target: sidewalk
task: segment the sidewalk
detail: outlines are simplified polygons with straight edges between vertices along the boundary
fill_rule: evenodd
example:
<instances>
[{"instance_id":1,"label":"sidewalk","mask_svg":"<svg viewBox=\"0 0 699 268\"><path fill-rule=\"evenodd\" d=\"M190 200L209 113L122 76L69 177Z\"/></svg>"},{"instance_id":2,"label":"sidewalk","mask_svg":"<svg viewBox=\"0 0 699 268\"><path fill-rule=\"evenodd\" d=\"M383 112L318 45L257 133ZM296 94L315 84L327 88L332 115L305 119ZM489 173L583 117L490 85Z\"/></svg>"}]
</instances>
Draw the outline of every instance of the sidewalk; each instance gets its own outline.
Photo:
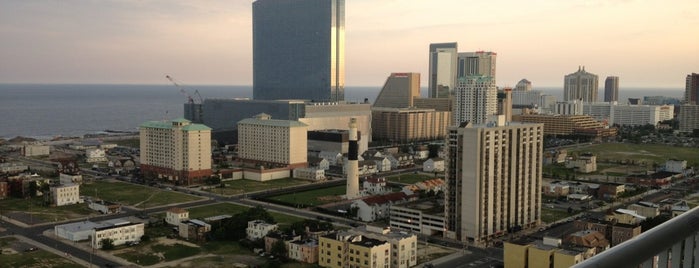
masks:
<instances>
[{"instance_id":1,"label":"sidewalk","mask_svg":"<svg viewBox=\"0 0 699 268\"><path fill-rule=\"evenodd\" d=\"M65 253L41 243L21 235L12 235L12 237L14 237L21 241L26 243L31 244L41 249L52 253L58 256L60 256L66 259L74 262L85 267L89 267L90 265L89 263L79 258L74 258L69 255L66 255Z\"/></svg>"}]
</instances>

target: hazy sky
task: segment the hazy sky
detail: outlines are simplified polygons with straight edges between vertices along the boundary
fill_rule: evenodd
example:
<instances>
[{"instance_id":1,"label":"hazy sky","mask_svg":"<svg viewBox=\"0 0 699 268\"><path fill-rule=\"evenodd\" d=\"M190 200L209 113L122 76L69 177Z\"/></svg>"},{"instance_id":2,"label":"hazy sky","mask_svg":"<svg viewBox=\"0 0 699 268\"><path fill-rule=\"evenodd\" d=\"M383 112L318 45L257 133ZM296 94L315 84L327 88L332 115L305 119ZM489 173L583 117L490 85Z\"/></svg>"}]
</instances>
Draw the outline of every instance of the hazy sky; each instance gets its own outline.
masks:
<instances>
[{"instance_id":1,"label":"hazy sky","mask_svg":"<svg viewBox=\"0 0 699 268\"><path fill-rule=\"evenodd\" d=\"M381 86L390 72L419 72L426 87L429 43L458 41L460 51L484 50L497 52L497 81L499 86L514 86L521 78L527 78L536 86L562 86L564 75L576 71L579 65L585 65L587 71L600 75L601 85L607 75L620 75L620 87L664 87L683 88L686 74L699 71L699 0L646 1L620 0L511 1L431 0L346 0L346 86ZM0 0L0 83L128 83L167 84L166 73L187 84L217 84L250 85L252 80L251 0Z\"/></svg>"}]
</instances>

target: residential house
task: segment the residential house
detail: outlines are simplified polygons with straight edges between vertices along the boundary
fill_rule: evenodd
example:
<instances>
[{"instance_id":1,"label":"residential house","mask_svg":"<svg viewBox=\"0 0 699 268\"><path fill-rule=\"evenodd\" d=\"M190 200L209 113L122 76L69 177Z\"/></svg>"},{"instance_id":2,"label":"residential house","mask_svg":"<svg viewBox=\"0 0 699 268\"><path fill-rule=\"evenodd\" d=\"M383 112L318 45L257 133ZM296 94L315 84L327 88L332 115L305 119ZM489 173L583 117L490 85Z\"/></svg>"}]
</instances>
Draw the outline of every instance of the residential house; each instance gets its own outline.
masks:
<instances>
[{"instance_id":1,"label":"residential house","mask_svg":"<svg viewBox=\"0 0 699 268\"><path fill-rule=\"evenodd\" d=\"M305 263L318 263L318 240L309 239L307 240L298 240L289 242L288 256L290 259Z\"/></svg>"},{"instance_id":2,"label":"residential house","mask_svg":"<svg viewBox=\"0 0 699 268\"><path fill-rule=\"evenodd\" d=\"M79 184L66 184L60 185L50 186L50 190L51 204L56 206L60 206L76 204L85 202L80 198Z\"/></svg>"},{"instance_id":3,"label":"residential house","mask_svg":"<svg viewBox=\"0 0 699 268\"><path fill-rule=\"evenodd\" d=\"M575 158L570 158L566 159L566 163L565 164L566 168L573 168L582 173L588 173L595 172L597 169L596 160L596 156L590 153L584 153Z\"/></svg>"},{"instance_id":4,"label":"residential house","mask_svg":"<svg viewBox=\"0 0 699 268\"><path fill-rule=\"evenodd\" d=\"M390 193L392 191L390 187L387 186L386 179L385 177L373 177L373 176L365 179L362 186L363 190L369 195L378 195Z\"/></svg>"},{"instance_id":5,"label":"residential house","mask_svg":"<svg viewBox=\"0 0 699 268\"><path fill-rule=\"evenodd\" d=\"M391 162L388 158L381 156L382 157L367 156L363 158L367 161L374 161L377 167L377 171L380 172L386 172L391 170Z\"/></svg>"},{"instance_id":6,"label":"residential house","mask_svg":"<svg viewBox=\"0 0 699 268\"><path fill-rule=\"evenodd\" d=\"M114 203L102 200L97 200L95 201L91 201L88 203L88 207L93 210L97 211L103 214L114 214L122 212L121 211L121 207L123 207L119 204Z\"/></svg>"},{"instance_id":7,"label":"residential house","mask_svg":"<svg viewBox=\"0 0 699 268\"><path fill-rule=\"evenodd\" d=\"M271 253L274 244L279 241L283 242L288 253L290 249L290 242L297 241L301 239L301 235L285 234L278 231L272 231L262 238L264 238L265 252Z\"/></svg>"},{"instance_id":8,"label":"residential house","mask_svg":"<svg viewBox=\"0 0 699 268\"><path fill-rule=\"evenodd\" d=\"M166 211L166 222L171 225L179 226L180 222L184 221L189 219L189 212L186 210L181 208L175 207L171 208Z\"/></svg>"},{"instance_id":9,"label":"residential house","mask_svg":"<svg viewBox=\"0 0 699 268\"><path fill-rule=\"evenodd\" d=\"M265 237L268 233L277 229L279 225L275 224L271 224L261 220L254 220L248 222L248 226L246 230L247 238L248 239L253 241Z\"/></svg>"},{"instance_id":10,"label":"residential house","mask_svg":"<svg viewBox=\"0 0 699 268\"><path fill-rule=\"evenodd\" d=\"M429 150L428 146L422 145L418 145L420 146L417 146L414 152L414 158L416 159L423 160L429 158Z\"/></svg>"},{"instance_id":11,"label":"residential house","mask_svg":"<svg viewBox=\"0 0 699 268\"><path fill-rule=\"evenodd\" d=\"M194 219L189 220L185 220L179 223L178 228L179 236L187 240L194 241L204 241L207 233L211 231L211 225L202 221Z\"/></svg>"},{"instance_id":12,"label":"residential house","mask_svg":"<svg viewBox=\"0 0 699 268\"><path fill-rule=\"evenodd\" d=\"M444 172L445 168L445 163L444 159L438 157L434 157L427 160L423 163L423 171L426 172Z\"/></svg>"},{"instance_id":13,"label":"residential house","mask_svg":"<svg viewBox=\"0 0 699 268\"><path fill-rule=\"evenodd\" d=\"M404 153L399 153L392 155L388 155L387 157L391 163L391 169L397 169L410 167L414 166L414 159L412 155Z\"/></svg>"},{"instance_id":14,"label":"residential house","mask_svg":"<svg viewBox=\"0 0 699 268\"><path fill-rule=\"evenodd\" d=\"M410 195L410 196L403 192L397 192L384 195L373 196L367 197L353 201L352 206L353 208L357 208L357 218L365 222L372 222L376 220L389 217L389 213L390 207L394 204L398 204L417 199L417 195Z\"/></svg>"},{"instance_id":15,"label":"residential house","mask_svg":"<svg viewBox=\"0 0 699 268\"><path fill-rule=\"evenodd\" d=\"M107 162L106 154L105 153L104 149L100 149L94 148L96 149L87 149L85 150L86 162L89 163Z\"/></svg>"}]
</instances>

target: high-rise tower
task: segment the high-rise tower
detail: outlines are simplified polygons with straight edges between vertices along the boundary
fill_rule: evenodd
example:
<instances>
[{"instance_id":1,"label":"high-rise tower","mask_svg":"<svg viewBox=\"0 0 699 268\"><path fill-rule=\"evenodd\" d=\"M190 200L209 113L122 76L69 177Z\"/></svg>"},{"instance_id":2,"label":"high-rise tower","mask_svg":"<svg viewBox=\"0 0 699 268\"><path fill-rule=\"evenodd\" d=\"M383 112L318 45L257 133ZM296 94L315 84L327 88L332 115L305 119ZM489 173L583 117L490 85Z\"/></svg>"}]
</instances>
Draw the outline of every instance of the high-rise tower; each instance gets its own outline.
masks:
<instances>
[{"instance_id":1,"label":"high-rise tower","mask_svg":"<svg viewBox=\"0 0 699 268\"><path fill-rule=\"evenodd\" d=\"M699 73L691 73L693 74L688 74L686 77L686 81L685 94L684 103L689 104L699 104Z\"/></svg>"},{"instance_id":2,"label":"high-rise tower","mask_svg":"<svg viewBox=\"0 0 699 268\"><path fill-rule=\"evenodd\" d=\"M592 102L597 102L598 94L598 76L594 74L586 72L584 66L579 68L577 72L566 75L564 81L564 101L578 100L582 100L587 103Z\"/></svg>"},{"instance_id":3,"label":"high-rise tower","mask_svg":"<svg viewBox=\"0 0 699 268\"><path fill-rule=\"evenodd\" d=\"M496 59L497 53L493 52L479 51L474 52L466 52L458 53L457 66L457 76L458 78L475 75L479 75L492 77L494 81L496 77Z\"/></svg>"},{"instance_id":4,"label":"high-rise tower","mask_svg":"<svg viewBox=\"0 0 699 268\"><path fill-rule=\"evenodd\" d=\"M319 101L344 101L345 55L345 0L258 0L253 3L253 98L263 100L288 99L307 99Z\"/></svg>"},{"instance_id":5,"label":"high-rise tower","mask_svg":"<svg viewBox=\"0 0 699 268\"><path fill-rule=\"evenodd\" d=\"M413 103L414 99L420 97L420 73L392 73L387 79L382 89L379 93L373 105L375 107L407 108L414 106Z\"/></svg>"},{"instance_id":6,"label":"high-rise tower","mask_svg":"<svg viewBox=\"0 0 699 268\"><path fill-rule=\"evenodd\" d=\"M465 123L450 128L448 142L448 167L445 179L448 191L445 192L445 236L463 241L472 241L477 246L485 246L492 239L510 232L535 227L540 223L541 215L542 162L543 142L543 124L506 123L503 116L491 116L486 124L475 125L470 123Z\"/></svg>"},{"instance_id":7,"label":"high-rise tower","mask_svg":"<svg viewBox=\"0 0 699 268\"><path fill-rule=\"evenodd\" d=\"M455 106L453 110L453 125L459 125L464 122L470 122L476 124L483 124L489 116L497 113L497 89L495 81L492 77L479 75L471 75L473 76L460 77L458 83L455 94Z\"/></svg>"},{"instance_id":8,"label":"high-rise tower","mask_svg":"<svg viewBox=\"0 0 699 268\"><path fill-rule=\"evenodd\" d=\"M608 76L605 80L605 85L604 100L605 102L609 102L618 101L618 99L619 77L615 76Z\"/></svg>"},{"instance_id":9,"label":"high-rise tower","mask_svg":"<svg viewBox=\"0 0 699 268\"><path fill-rule=\"evenodd\" d=\"M454 43L436 43L430 44L429 51L429 77L428 94L429 98L448 98L453 93L456 81L457 55L457 43L453 42Z\"/></svg>"}]
</instances>

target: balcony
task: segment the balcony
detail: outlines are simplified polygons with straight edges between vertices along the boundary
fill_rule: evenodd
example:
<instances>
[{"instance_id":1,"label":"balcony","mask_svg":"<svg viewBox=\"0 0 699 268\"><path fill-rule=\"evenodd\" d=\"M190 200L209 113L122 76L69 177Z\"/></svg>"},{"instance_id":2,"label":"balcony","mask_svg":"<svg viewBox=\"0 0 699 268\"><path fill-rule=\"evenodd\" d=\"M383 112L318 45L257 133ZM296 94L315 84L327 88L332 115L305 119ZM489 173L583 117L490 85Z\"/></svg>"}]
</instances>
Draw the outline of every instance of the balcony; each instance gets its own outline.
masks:
<instances>
[{"instance_id":1,"label":"balcony","mask_svg":"<svg viewBox=\"0 0 699 268\"><path fill-rule=\"evenodd\" d=\"M573 268L640 267L658 268L673 267L684 268L699 267L699 206L643 233L635 238L627 241L578 264Z\"/></svg>"}]
</instances>

